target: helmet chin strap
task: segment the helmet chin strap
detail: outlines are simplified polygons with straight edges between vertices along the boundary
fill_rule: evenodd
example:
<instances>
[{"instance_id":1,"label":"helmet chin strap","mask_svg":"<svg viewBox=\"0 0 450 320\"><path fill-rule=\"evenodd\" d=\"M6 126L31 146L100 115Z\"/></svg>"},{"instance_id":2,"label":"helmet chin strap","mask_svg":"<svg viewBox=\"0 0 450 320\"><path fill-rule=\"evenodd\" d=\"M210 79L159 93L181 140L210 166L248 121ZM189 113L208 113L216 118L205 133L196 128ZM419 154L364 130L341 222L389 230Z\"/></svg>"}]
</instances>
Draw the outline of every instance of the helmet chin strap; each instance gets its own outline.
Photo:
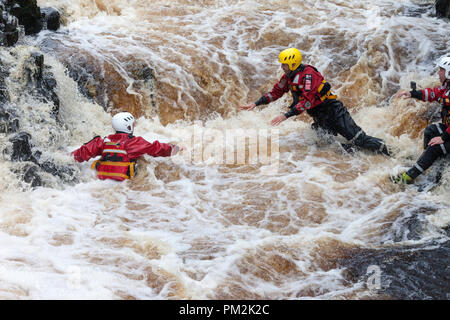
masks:
<instances>
[{"instance_id":1,"label":"helmet chin strap","mask_svg":"<svg viewBox=\"0 0 450 320\"><path fill-rule=\"evenodd\" d=\"M287 77L291 77L302 65L301 63L300 65L295 68L295 69L290 71L287 75L289 76Z\"/></svg>"}]
</instances>

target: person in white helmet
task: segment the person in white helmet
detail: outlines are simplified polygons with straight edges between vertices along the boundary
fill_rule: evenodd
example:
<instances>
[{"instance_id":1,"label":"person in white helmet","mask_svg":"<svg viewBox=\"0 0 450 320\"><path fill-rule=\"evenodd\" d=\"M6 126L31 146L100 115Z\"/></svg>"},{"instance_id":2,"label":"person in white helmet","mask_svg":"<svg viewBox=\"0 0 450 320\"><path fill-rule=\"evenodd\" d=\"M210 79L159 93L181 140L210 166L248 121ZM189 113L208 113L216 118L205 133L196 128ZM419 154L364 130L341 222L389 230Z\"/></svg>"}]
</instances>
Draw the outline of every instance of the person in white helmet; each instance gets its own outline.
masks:
<instances>
[{"instance_id":1,"label":"person in white helmet","mask_svg":"<svg viewBox=\"0 0 450 320\"><path fill-rule=\"evenodd\" d=\"M409 184L413 183L414 179L420 175L432 165L437 158L447 155L450 151L450 56L444 56L438 61L437 65L439 69L438 74L441 86L433 88L428 88L420 90L403 91L398 94L398 97L409 98L413 98L427 102L439 101L442 106L441 113L442 123L435 123L426 127L424 133L424 151L417 161L415 165L408 170L393 178L393 181L398 184Z\"/></svg>"},{"instance_id":2,"label":"person in white helmet","mask_svg":"<svg viewBox=\"0 0 450 320\"><path fill-rule=\"evenodd\" d=\"M155 141L151 143L141 137L137 137L133 136L135 118L128 112L121 112L113 116L112 121L112 126L116 133L104 138L97 136L73 152L71 154L77 162L82 162L101 155L101 159L94 161L92 168L97 170L97 177L100 179L111 179L121 181L127 179L133 179L135 172L137 159L142 155L147 154L155 157L160 156L165 157L174 155L184 149L176 145Z\"/></svg>"}]
</instances>

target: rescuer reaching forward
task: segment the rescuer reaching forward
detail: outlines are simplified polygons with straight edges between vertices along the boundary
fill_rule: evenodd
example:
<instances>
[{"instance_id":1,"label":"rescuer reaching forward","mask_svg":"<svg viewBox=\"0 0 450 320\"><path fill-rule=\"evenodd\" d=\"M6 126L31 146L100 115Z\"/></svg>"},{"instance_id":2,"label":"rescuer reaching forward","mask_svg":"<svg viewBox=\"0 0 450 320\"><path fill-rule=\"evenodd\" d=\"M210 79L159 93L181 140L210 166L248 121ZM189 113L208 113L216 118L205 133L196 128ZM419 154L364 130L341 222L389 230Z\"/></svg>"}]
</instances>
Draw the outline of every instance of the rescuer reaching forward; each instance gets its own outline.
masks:
<instances>
[{"instance_id":1,"label":"rescuer reaching forward","mask_svg":"<svg viewBox=\"0 0 450 320\"><path fill-rule=\"evenodd\" d=\"M441 113L442 123L436 123L426 126L424 133L424 151L417 161L415 165L405 172L392 179L396 184L411 184L415 178L421 174L431 166L437 158L447 155L450 151L450 56L444 56L437 62L439 79L442 85L438 87L419 90L405 91L399 93L397 97L412 98L427 102L439 101L442 106Z\"/></svg>"},{"instance_id":2,"label":"rescuer reaching forward","mask_svg":"<svg viewBox=\"0 0 450 320\"><path fill-rule=\"evenodd\" d=\"M184 148L172 144L162 143L155 141L151 143L140 137L133 136L134 124L135 119L131 113L126 112L122 112L115 115L112 119L112 126L116 133L103 138L97 136L76 150L71 153L77 162L81 162L86 161L97 156L102 156L99 160L94 161L92 168L97 169L97 175L99 179L111 179L121 181L127 179L133 179L137 160L141 156L145 154L155 157L161 156L166 157L174 155Z\"/></svg>"},{"instance_id":3,"label":"rescuer reaching forward","mask_svg":"<svg viewBox=\"0 0 450 320\"><path fill-rule=\"evenodd\" d=\"M284 74L271 91L265 94L258 101L239 107L243 110L251 110L257 106L268 104L280 98L286 93L290 91L292 93L293 101L288 112L274 118L271 122L272 125L278 125L290 117L301 114L305 111L313 118L314 122L311 127L316 130L321 129L328 133L335 135L339 134L346 138L349 142L349 146L353 146L352 145L378 153L389 155L388 149L382 140L368 135L354 122L347 109L331 92L331 86L316 68L310 65L302 64L302 57L300 51L295 48L290 48L282 51L279 55L279 61L284 72Z\"/></svg>"}]
</instances>

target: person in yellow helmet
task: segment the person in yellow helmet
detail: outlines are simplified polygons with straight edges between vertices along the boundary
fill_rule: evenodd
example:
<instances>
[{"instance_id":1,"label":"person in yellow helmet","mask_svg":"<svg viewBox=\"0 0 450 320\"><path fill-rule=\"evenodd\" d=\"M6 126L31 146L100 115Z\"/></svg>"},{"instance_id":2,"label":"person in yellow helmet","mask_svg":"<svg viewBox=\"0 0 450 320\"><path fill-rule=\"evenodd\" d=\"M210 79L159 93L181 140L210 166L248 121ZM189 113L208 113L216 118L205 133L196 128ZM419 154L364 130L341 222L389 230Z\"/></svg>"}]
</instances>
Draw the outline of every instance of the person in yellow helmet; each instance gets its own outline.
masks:
<instances>
[{"instance_id":1,"label":"person in yellow helmet","mask_svg":"<svg viewBox=\"0 0 450 320\"><path fill-rule=\"evenodd\" d=\"M280 98L286 93L290 91L292 93L293 101L288 112L278 116L271 121L271 125L279 125L280 123L293 116L298 115L306 111L314 120L312 127L316 130L334 135L340 134L348 140L350 144L342 145L349 151L355 147L365 149L378 153L389 155L389 152L384 142L380 139L367 135L355 122L350 115L347 109L337 98L331 91L331 86L314 66L302 64L302 56L300 51L295 48L289 48L282 51L279 55L279 61L284 74L271 91L263 95L255 102L244 105L239 108L242 110L251 110L260 105L266 105Z\"/></svg>"}]
</instances>

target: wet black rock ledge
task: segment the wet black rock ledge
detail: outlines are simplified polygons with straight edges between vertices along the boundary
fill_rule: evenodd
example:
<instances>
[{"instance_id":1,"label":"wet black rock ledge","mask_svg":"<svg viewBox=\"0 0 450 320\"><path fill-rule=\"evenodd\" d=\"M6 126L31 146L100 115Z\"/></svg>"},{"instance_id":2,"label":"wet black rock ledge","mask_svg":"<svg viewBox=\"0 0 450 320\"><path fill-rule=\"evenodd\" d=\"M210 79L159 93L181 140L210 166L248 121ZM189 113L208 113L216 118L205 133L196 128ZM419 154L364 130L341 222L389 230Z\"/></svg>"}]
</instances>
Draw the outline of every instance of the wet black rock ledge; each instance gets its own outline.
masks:
<instances>
[{"instance_id":1,"label":"wet black rock ledge","mask_svg":"<svg viewBox=\"0 0 450 320\"><path fill-rule=\"evenodd\" d=\"M450 20L450 0L436 0L435 4L436 14L439 17L445 18L449 18Z\"/></svg>"},{"instance_id":2,"label":"wet black rock ledge","mask_svg":"<svg viewBox=\"0 0 450 320\"><path fill-rule=\"evenodd\" d=\"M60 28L60 13L55 9L50 7L41 9L37 4L36 0L0 0L0 45L5 46L12 46L17 43L22 32L26 35L30 35L38 33L44 29L55 31Z\"/></svg>"},{"instance_id":3,"label":"wet black rock ledge","mask_svg":"<svg viewBox=\"0 0 450 320\"><path fill-rule=\"evenodd\" d=\"M60 165L50 159L41 159L42 151L47 146L33 145L33 132L25 132L21 126L22 112L11 100L8 89L7 80L11 71L5 63L0 60L0 134L4 134L11 145L1 151L10 161L16 163L13 170L21 180L33 187L45 185L43 175L49 174L60 179L65 182L75 182L73 167ZM13 47L19 41L22 36L36 34L43 30L55 31L59 29L61 17L57 9L51 8L40 8L35 0L0 0L0 45L6 47ZM56 120L57 125L62 125L59 118L60 101L57 92L57 82L49 66L45 64L43 52L35 51L30 56L23 70L23 76L26 81L24 91L38 100L52 105L49 116Z\"/></svg>"}]
</instances>

